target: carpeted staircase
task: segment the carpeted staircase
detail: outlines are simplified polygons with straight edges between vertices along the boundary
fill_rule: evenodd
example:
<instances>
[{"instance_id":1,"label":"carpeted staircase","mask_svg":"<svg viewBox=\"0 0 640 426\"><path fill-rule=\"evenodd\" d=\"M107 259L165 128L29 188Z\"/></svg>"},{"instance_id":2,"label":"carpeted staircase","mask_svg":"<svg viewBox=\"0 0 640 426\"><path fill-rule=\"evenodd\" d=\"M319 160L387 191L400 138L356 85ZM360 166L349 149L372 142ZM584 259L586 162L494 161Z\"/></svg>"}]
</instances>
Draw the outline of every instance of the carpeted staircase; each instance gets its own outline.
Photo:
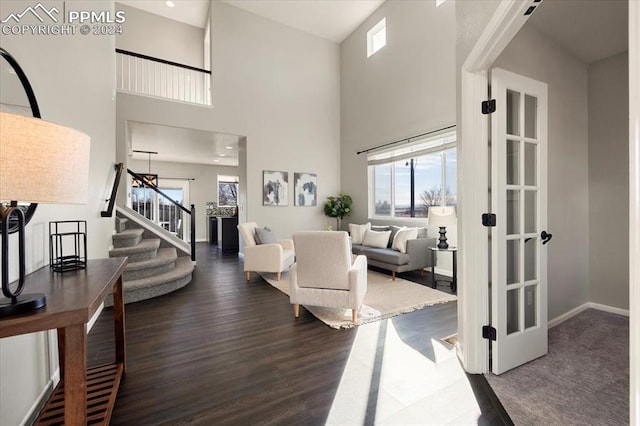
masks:
<instances>
[{"instance_id":1,"label":"carpeted staircase","mask_svg":"<svg viewBox=\"0 0 640 426\"><path fill-rule=\"evenodd\" d=\"M114 247L109 253L110 257L128 257L128 264L123 275L124 295L125 303L131 303L155 297L172 292L187 285L191 280L194 267L190 257L184 254L179 256L175 247L161 247L161 238L147 238L144 229L138 227L126 218L116 217L116 233L112 237ZM110 295L105 302L106 306L112 306L112 299Z\"/></svg>"}]
</instances>

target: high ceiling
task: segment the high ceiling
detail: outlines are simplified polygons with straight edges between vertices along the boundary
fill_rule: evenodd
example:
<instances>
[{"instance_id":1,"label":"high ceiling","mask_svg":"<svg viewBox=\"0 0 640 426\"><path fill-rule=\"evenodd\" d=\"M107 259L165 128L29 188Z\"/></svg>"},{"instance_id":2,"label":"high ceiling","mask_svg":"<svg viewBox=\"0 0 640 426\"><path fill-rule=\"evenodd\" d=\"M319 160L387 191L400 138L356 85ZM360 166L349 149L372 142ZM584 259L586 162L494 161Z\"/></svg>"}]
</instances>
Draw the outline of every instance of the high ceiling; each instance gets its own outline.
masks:
<instances>
[{"instance_id":1,"label":"high ceiling","mask_svg":"<svg viewBox=\"0 0 640 426\"><path fill-rule=\"evenodd\" d=\"M382 4L384 0L261 0L222 0L223 2L280 23L334 42L340 43Z\"/></svg>"},{"instance_id":2,"label":"high ceiling","mask_svg":"<svg viewBox=\"0 0 640 426\"><path fill-rule=\"evenodd\" d=\"M177 21L201 28L206 26L210 1L208 0L173 0L174 7L167 6L165 0L116 0L116 2Z\"/></svg>"},{"instance_id":3,"label":"high ceiling","mask_svg":"<svg viewBox=\"0 0 640 426\"><path fill-rule=\"evenodd\" d=\"M385 0L220 0L226 3L236 7L288 26L320 37L335 42L340 43L374 11L382 4ZM209 7L209 0L173 0L174 7L167 6L165 1L159 0L119 0L117 2L174 20L202 28L205 28Z\"/></svg>"},{"instance_id":4,"label":"high ceiling","mask_svg":"<svg viewBox=\"0 0 640 426\"><path fill-rule=\"evenodd\" d=\"M527 25L531 25L540 32L545 34L557 43L587 64L627 50L628 42L628 0L544 0L531 17Z\"/></svg>"},{"instance_id":5,"label":"high ceiling","mask_svg":"<svg viewBox=\"0 0 640 426\"><path fill-rule=\"evenodd\" d=\"M543 0L527 24L545 34L569 52L587 64L627 50L628 36L627 0ZM221 0L226 3L311 34L340 43L377 8L385 1L382 0ZM139 123L131 123L133 149L159 151L158 155L153 155L153 160L224 165L237 165L238 136L209 132L205 132ZM169 8L161 0L122 0L121 3L196 26L204 27L208 14L209 0L174 0L175 8ZM137 153L133 158L148 159L147 155Z\"/></svg>"}]
</instances>

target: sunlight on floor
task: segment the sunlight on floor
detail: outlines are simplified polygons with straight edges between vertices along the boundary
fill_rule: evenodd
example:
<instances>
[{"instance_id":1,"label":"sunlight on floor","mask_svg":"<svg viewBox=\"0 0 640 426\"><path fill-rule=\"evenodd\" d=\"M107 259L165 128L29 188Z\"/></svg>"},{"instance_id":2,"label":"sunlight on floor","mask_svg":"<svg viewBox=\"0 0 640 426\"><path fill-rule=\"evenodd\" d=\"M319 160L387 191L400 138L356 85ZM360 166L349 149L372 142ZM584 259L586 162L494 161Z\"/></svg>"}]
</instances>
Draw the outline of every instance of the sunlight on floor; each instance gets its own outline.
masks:
<instances>
[{"instance_id":1,"label":"sunlight on floor","mask_svg":"<svg viewBox=\"0 0 640 426\"><path fill-rule=\"evenodd\" d=\"M450 423L475 424L481 413L470 385L453 349L438 340L425 341L422 347L415 348L405 343L391 319L359 327L326 423L332 425L359 424L445 424Z\"/></svg>"}]
</instances>

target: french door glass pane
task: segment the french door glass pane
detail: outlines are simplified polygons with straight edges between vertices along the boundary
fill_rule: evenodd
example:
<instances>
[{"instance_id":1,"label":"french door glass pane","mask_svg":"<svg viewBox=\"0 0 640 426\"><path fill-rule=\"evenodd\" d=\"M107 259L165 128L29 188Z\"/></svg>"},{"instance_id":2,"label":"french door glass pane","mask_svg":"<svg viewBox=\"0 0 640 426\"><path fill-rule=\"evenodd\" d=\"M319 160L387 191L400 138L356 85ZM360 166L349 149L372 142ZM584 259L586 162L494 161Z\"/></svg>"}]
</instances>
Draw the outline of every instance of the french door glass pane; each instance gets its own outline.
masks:
<instances>
[{"instance_id":1,"label":"french door glass pane","mask_svg":"<svg viewBox=\"0 0 640 426\"><path fill-rule=\"evenodd\" d=\"M374 166L374 205L375 215L380 216L391 216L391 164L386 164L382 165L378 165Z\"/></svg>"},{"instance_id":2,"label":"french door glass pane","mask_svg":"<svg viewBox=\"0 0 640 426\"><path fill-rule=\"evenodd\" d=\"M507 334L511 334L515 332L519 331L519 306L520 308L519 298L520 288L516 289L512 289L507 291L507 301L506 305L507 311Z\"/></svg>"},{"instance_id":3,"label":"french door glass pane","mask_svg":"<svg viewBox=\"0 0 640 426\"><path fill-rule=\"evenodd\" d=\"M532 143L525 143L525 160L525 185L537 185L537 166L536 153L537 145Z\"/></svg>"},{"instance_id":4,"label":"french door glass pane","mask_svg":"<svg viewBox=\"0 0 640 426\"><path fill-rule=\"evenodd\" d=\"M519 123L520 117L520 93L511 90L507 90L507 111L507 134L512 135L520 135Z\"/></svg>"},{"instance_id":5,"label":"french door glass pane","mask_svg":"<svg viewBox=\"0 0 640 426\"><path fill-rule=\"evenodd\" d=\"M515 185L519 184L519 145L520 147L519 141L513 140L507 140L507 153L506 151L507 159L507 172L506 181L507 185Z\"/></svg>"},{"instance_id":6,"label":"french door glass pane","mask_svg":"<svg viewBox=\"0 0 640 426\"><path fill-rule=\"evenodd\" d=\"M537 98L529 95L525 95L525 137L530 138L537 138Z\"/></svg>"},{"instance_id":7,"label":"french door glass pane","mask_svg":"<svg viewBox=\"0 0 640 426\"><path fill-rule=\"evenodd\" d=\"M506 252L507 274L507 284L520 283L519 274L519 240L506 240Z\"/></svg>"},{"instance_id":8,"label":"french door glass pane","mask_svg":"<svg viewBox=\"0 0 640 426\"><path fill-rule=\"evenodd\" d=\"M537 227L536 214L537 210L536 201L537 191L533 190L524 191L525 196L524 209L525 219L524 217L525 222L524 233L537 233Z\"/></svg>"},{"instance_id":9,"label":"french door glass pane","mask_svg":"<svg viewBox=\"0 0 640 426\"><path fill-rule=\"evenodd\" d=\"M511 235L520 233L520 190L507 190L506 211L507 216L506 221L507 234Z\"/></svg>"},{"instance_id":10,"label":"french door glass pane","mask_svg":"<svg viewBox=\"0 0 640 426\"><path fill-rule=\"evenodd\" d=\"M525 242L524 247L524 277L525 281L537 280L537 254L538 240L536 236L536 238L532 238Z\"/></svg>"},{"instance_id":11,"label":"french door glass pane","mask_svg":"<svg viewBox=\"0 0 640 426\"><path fill-rule=\"evenodd\" d=\"M535 285L531 285L524 288L525 303L524 312L524 325L525 329L536 326L537 324L537 317L536 313L537 309L537 284Z\"/></svg>"}]
</instances>

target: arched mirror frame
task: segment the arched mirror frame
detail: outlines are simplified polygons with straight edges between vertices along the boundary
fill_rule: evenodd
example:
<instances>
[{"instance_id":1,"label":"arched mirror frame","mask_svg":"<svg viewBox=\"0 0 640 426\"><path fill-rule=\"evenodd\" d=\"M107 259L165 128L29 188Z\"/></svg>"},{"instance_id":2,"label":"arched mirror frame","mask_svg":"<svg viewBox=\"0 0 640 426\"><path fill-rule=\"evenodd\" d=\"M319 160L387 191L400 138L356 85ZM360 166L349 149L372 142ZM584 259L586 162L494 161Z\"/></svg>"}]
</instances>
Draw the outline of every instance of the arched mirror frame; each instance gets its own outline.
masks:
<instances>
[{"instance_id":1,"label":"arched mirror frame","mask_svg":"<svg viewBox=\"0 0 640 426\"><path fill-rule=\"evenodd\" d=\"M2 47L0 47L0 56L6 60L13 69L18 77L27 96L33 117L37 118L41 118L39 107L31 85L26 75L14 57ZM34 214L38 203L31 203L24 212L25 218L25 225L30 221ZM9 226L8 233L15 233L18 229L18 223L10 222L5 226ZM13 200L1 200L4 201L15 201Z\"/></svg>"}]
</instances>

